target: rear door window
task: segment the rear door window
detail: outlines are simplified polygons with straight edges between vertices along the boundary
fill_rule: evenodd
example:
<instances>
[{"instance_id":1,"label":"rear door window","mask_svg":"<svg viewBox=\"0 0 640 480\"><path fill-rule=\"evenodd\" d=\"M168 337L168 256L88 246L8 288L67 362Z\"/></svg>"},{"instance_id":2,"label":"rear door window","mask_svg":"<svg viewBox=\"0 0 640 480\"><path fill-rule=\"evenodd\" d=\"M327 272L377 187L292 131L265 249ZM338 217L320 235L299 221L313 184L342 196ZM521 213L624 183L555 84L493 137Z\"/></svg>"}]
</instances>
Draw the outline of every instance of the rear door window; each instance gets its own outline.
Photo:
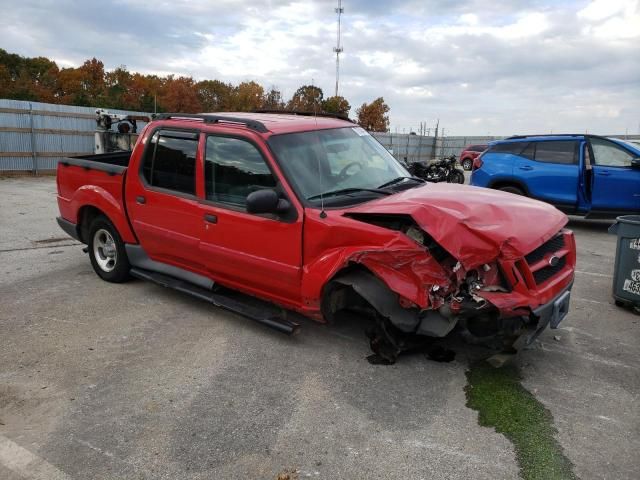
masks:
<instances>
[{"instance_id":1,"label":"rear door window","mask_svg":"<svg viewBox=\"0 0 640 480\"><path fill-rule=\"evenodd\" d=\"M246 198L251 192L262 189L276 187L276 181L262 155L252 143L238 138L215 136L209 136L206 143L205 172L206 197L208 200L225 203L242 207L246 206Z\"/></svg>"},{"instance_id":2,"label":"rear door window","mask_svg":"<svg viewBox=\"0 0 640 480\"><path fill-rule=\"evenodd\" d=\"M142 171L143 178L149 186L192 195L196 193L195 181L196 157L198 142L198 133L181 131L159 131L154 134L145 152Z\"/></svg>"},{"instance_id":3,"label":"rear door window","mask_svg":"<svg viewBox=\"0 0 640 480\"><path fill-rule=\"evenodd\" d=\"M577 164L578 142L576 141L543 141L539 142L531 142L535 144L535 161L547 163L564 164L570 165Z\"/></svg>"},{"instance_id":4,"label":"rear door window","mask_svg":"<svg viewBox=\"0 0 640 480\"><path fill-rule=\"evenodd\" d=\"M518 155L522 152L525 147L526 147L527 143L523 142L512 142L508 143L502 143L491 146L489 152L492 153L500 153Z\"/></svg>"}]
</instances>

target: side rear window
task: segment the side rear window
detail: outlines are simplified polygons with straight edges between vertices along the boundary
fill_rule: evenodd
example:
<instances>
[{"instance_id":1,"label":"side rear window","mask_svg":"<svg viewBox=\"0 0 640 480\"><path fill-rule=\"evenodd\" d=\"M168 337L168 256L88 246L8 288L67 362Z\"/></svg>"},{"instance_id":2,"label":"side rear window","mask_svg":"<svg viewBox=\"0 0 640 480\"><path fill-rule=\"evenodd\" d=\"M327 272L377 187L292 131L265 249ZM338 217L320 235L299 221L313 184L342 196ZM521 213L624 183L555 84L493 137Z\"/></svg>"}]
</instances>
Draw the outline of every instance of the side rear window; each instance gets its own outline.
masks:
<instances>
[{"instance_id":1,"label":"side rear window","mask_svg":"<svg viewBox=\"0 0 640 480\"><path fill-rule=\"evenodd\" d=\"M209 136L206 143L205 174L206 199L244 207L249 193L260 189L276 187L276 181L261 154L255 146L247 141L236 138L227 137Z\"/></svg>"},{"instance_id":2,"label":"side rear window","mask_svg":"<svg viewBox=\"0 0 640 480\"><path fill-rule=\"evenodd\" d=\"M500 153L518 155L522 152L525 147L526 147L527 143L523 142L510 142L508 143L502 143L496 144L490 147L489 152L494 153Z\"/></svg>"},{"instance_id":3,"label":"side rear window","mask_svg":"<svg viewBox=\"0 0 640 480\"><path fill-rule=\"evenodd\" d=\"M485 145L475 145L469 148L470 151L478 152L482 152L488 147Z\"/></svg>"},{"instance_id":4,"label":"side rear window","mask_svg":"<svg viewBox=\"0 0 640 480\"><path fill-rule=\"evenodd\" d=\"M196 190L195 185L196 155L198 144L198 133L194 132L170 131L161 131L154 134L146 150L143 162L142 174L148 185L178 192L194 195Z\"/></svg>"},{"instance_id":5,"label":"side rear window","mask_svg":"<svg viewBox=\"0 0 640 480\"><path fill-rule=\"evenodd\" d=\"M578 142L574 141L544 141L540 142L531 142L535 144L535 161L547 163L564 164L570 165L577 164Z\"/></svg>"}]
</instances>

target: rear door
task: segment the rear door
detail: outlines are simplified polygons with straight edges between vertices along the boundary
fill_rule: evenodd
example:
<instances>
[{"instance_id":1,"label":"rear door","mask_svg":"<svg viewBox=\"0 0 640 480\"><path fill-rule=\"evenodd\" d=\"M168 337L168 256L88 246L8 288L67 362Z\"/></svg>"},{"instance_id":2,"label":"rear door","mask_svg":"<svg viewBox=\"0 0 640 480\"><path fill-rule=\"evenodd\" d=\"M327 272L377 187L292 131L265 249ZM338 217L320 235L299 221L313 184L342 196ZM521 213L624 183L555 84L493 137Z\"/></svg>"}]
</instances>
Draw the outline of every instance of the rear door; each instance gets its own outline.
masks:
<instances>
[{"instance_id":1,"label":"rear door","mask_svg":"<svg viewBox=\"0 0 640 480\"><path fill-rule=\"evenodd\" d=\"M514 165L514 176L522 178L532 197L548 202L566 211L575 211L577 204L578 183L580 170L579 163L579 142L574 140L531 141L518 157Z\"/></svg>"},{"instance_id":2,"label":"rear door","mask_svg":"<svg viewBox=\"0 0 640 480\"><path fill-rule=\"evenodd\" d=\"M283 217L271 214L251 214L246 211L246 196L253 191L270 188L283 193L284 187L267 153L249 138L235 136L209 135L206 139L204 164L205 198L203 202L205 213L210 220L206 225L199 248L207 268L213 277L227 282L240 289L286 300L299 299L302 257L302 214L292 206L290 214Z\"/></svg>"},{"instance_id":3,"label":"rear door","mask_svg":"<svg viewBox=\"0 0 640 480\"><path fill-rule=\"evenodd\" d=\"M202 270L202 264L199 253L199 238L204 228L201 206L196 195L197 158L199 132L187 130L160 129L155 132L146 146L139 171L128 171L126 195L128 213L134 230L143 248L152 259L194 270Z\"/></svg>"},{"instance_id":4,"label":"rear door","mask_svg":"<svg viewBox=\"0 0 640 480\"><path fill-rule=\"evenodd\" d=\"M613 142L602 138L590 138L589 143L593 167L592 202L592 211L611 212L640 212L640 169L631 167L631 161L635 156L632 152Z\"/></svg>"}]
</instances>

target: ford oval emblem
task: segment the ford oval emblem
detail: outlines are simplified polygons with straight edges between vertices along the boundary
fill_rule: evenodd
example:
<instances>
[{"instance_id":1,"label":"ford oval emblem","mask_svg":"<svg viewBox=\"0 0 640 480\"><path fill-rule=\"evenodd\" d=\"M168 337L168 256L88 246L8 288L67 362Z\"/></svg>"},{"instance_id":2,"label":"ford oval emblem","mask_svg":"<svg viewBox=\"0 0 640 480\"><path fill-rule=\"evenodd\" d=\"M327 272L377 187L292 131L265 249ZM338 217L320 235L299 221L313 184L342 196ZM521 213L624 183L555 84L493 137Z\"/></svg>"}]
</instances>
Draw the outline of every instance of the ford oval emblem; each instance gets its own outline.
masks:
<instances>
[{"instance_id":1,"label":"ford oval emblem","mask_svg":"<svg viewBox=\"0 0 640 480\"><path fill-rule=\"evenodd\" d=\"M550 257L548 261L549 266L553 267L557 266L560 260L560 258L554 255Z\"/></svg>"}]
</instances>

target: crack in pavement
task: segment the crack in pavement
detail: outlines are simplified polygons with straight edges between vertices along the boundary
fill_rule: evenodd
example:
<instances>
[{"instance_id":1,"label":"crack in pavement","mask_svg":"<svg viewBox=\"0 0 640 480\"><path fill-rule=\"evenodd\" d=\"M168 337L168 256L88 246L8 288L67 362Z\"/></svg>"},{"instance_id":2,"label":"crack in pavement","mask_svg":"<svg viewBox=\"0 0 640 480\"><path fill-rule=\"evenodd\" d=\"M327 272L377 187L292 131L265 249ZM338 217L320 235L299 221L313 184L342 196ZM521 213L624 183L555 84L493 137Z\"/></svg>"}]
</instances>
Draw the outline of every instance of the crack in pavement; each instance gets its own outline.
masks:
<instances>
[{"instance_id":1,"label":"crack in pavement","mask_svg":"<svg viewBox=\"0 0 640 480\"><path fill-rule=\"evenodd\" d=\"M39 249L52 249L62 247L75 246L79 246L84 244L77 242L72 243L60 244L51 245L39 246L8 249L4 249L0 250L0 253L3 253L19 251L23 251Z\"/></svg>"}]
</instances>

